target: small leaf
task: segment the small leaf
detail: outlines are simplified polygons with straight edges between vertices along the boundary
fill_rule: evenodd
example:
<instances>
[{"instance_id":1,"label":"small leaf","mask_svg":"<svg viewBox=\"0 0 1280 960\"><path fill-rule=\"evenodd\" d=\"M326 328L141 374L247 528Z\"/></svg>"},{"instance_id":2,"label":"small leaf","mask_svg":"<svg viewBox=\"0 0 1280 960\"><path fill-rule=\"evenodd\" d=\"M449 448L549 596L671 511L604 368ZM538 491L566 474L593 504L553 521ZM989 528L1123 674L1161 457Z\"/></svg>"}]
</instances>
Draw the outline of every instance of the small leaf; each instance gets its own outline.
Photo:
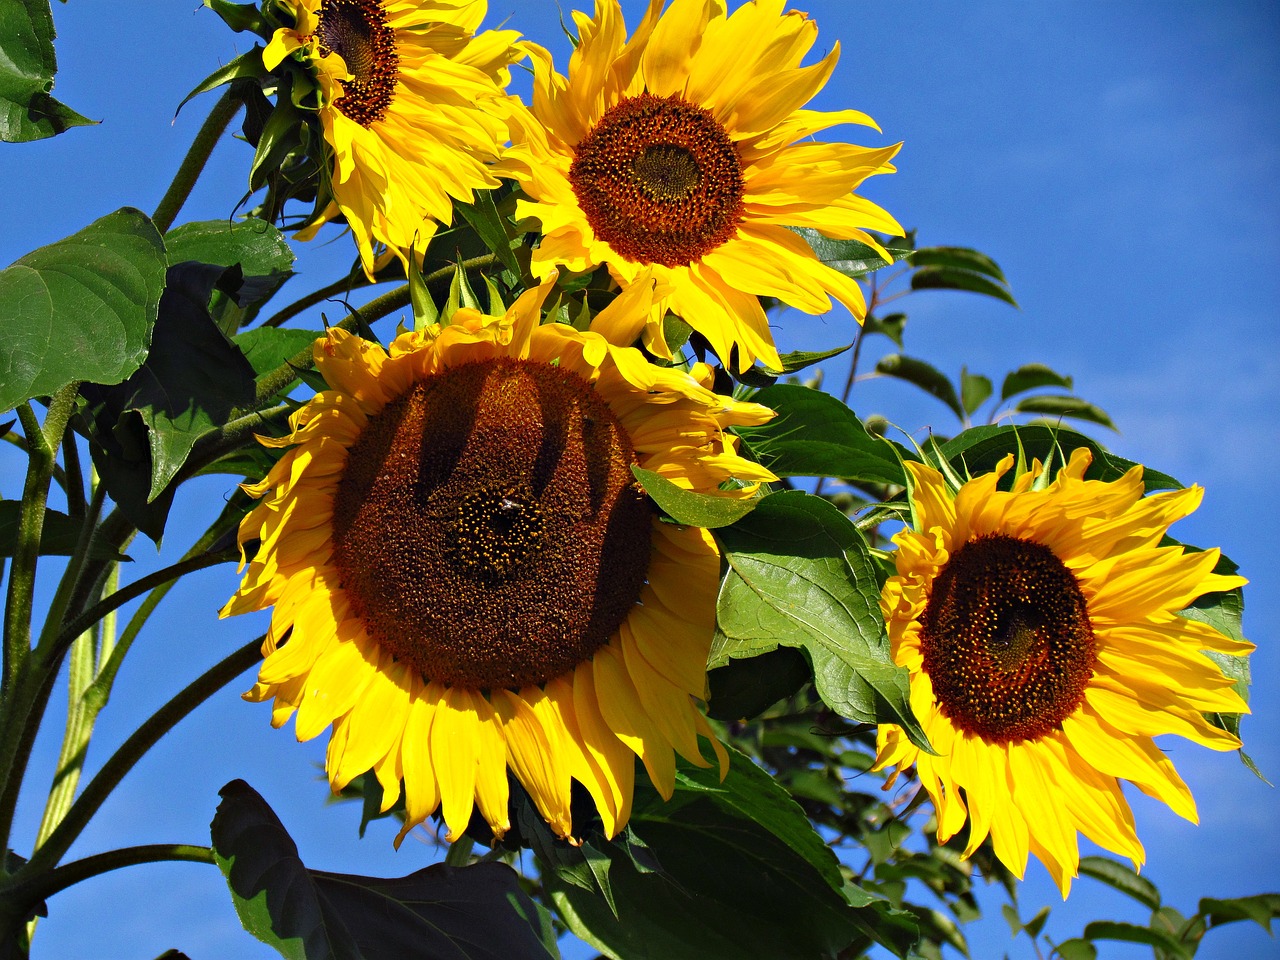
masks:
<instances>
[{"instance_id":1,"label":"small leaf","mask_svg":"<svg viewBox=\"0 0 1280 960\"><path fill-rule=\"evenodd\" d=\"M908 454L895 444L870 432L849 408L829 394L794 384L779 384L757 392L751 399L776 411L779 415L762 426L738 428L738 432L753 456L763 465L780 477L805 476L824 476L853 481L906 485L902 460Z\"/></svg>"},{"instance_id":2,"label":"small leaf","mask_svg":"<svg viewBox=\"0 0 1280 960\"><path fill-rule=\"evenodd\" d=\"M518 875L503 863L480 863L458 869L438 863L399 879L370 878L308 869L299 858L296 846L264 799L241 780L226 784L211 829L215 857L230 887L232 899L245 929L291 960L433 960L444 957L466 960L501 960L554 957L529 920L538 916L536 907L521 890Z\"/></svg>"},{"instance_id":3,"label":"small leaf","mask_svg":"<svg viewBox=\"0 0 1280 960\"><path fill-rule=\"evenodd\" d=\"M905 325L908 318L905 313L898 312L879 318L869 315L865 319L863 325L863 335L880 334L892 340L898 348L902 349L904 344L903 337Z\"/></svg>"},{"instance_id":4,"label":"small leaf","mask_svg":"<svg viewBox=\"0 0 1280 960\"><path fill-rule=\"evenodd\" d=\"M829 502L796 490L764 497L750 516L716 533L729 569L721 585L717 614L717 633L708 664L719 667L732 658L751 656L783 646L805 647L813 664L816 689L823 700L843 717L866 723L889 722L901 725L914 742L928 751L928 741L910 709L906 670L893 664L879 606L880 589L865 540L848 519Z\"/></svg>"},{"instance_id":5,"label":"small leaf","mask_svg":"<svg viewBox=\"0 0 1280 960\"><path fill-rule=\"evenodd\" d=\"M714 529L734 523L755 509L761 498L735 498L710 494L703 494L683 489L660 475L633 465L631 470L647 495L669 516L678 522L707 529Z\"/></svg>"},{"instance_id":6,"label":"small leaf","mask_svg":"<svg viewBox=\"0 0 1280 960\"><path fill-rule=\"evenodd\" d=\"M473 202L469 203L459 200L454 201L455 208L477 233L490 251L494 253L505 267L518 277L522 273L514 253L504 220L497 209L492 190L476 191Z\"/></svg>"},{"instance_id":7,"label":"small leaf","mask_svg":"<svg viewBox=\"0 0 1280 960\"><path fill-rule=\"evenodd\" d=\"M837 240L829 238L812 228L790 228L807 242L819 260L831 268L851 278L857 278L890 265L875 249L857 240ZM885 244L885 248L895 263L912 256L916 251L899 243L894 245Z\"/></svg>"},{"instance_id":8,"label":"small leaf","mask_svg":"<svg viewBox=\"0 0 1280 960\"><path fill-rule=\"evenodd\" d=\"M941 372L925 361L899 354L891 354L882 358L877 364L877 372L911 383L945 403L960 419L964 420L964 409L950 380Z\"/></svg>"},{"instance_id":9,"label":"small leaf","mask_svg":"<svg viewBox=\"0 0 1280 960\"><path fill-rule=\"evenodd\" d=\"M1098 424L1116 430L1115 425L1107 413L1097 406L1078 397L1063 395L1038 395L1025 398L1019 401L1014 408L1018 413L1033 413L1051 417L1066 417Z\"/></svg>"},{"instance_id":10,"label":"small leaf","mask_svg":"<svg viewBox=\"0 0 1280 960\"><path fill-rule=\"evenodd\" d=\"M43 139L59 134L72 127L94 123L50 96L56 70L56 59L53 44L55 33L49 0L0 0L0 142L22 142Z\"/></svg>"},{"instance_id":11,"label":"small leaf","mask_svg":"<svg viewBox=\"0 0 1280 960\"><path fill-rule=\"evenodd\" d=\"M985 254L970 248L943 246L917 248L912 257L912 265L916 267L928 267L951 268L968 270L983 274L1005 283L1006 278L996 262Z\"/></svg>"},{"instance_id":12,"label":"small leaf","mask_svg":"<svg viewBox=\"0 0 1280 960\"><path fill-rule=\"evenodd\" d=\"M217 13L232 30L238 32L252 31L265 38L271 35L264 22L258 7L253 4L240 4L224 0L203 0L204 5Z\"/></svg>"},{"instance_id":13,"label":"small leaf","mask_svg":"<svg viewBox=\"0 0 1280 960\"><path fill-rule=\"evenodd\" d=\"M104 384L117 384L137 370L146 356L165 283L165 254L162 240L150 220L139 211L126 208L102 218L68 238L28 254L0 273L0 412L32 397L48 396L74 381Z\"/></svg>"},{"instance_id":14,"label":"small leaf","mask_svg":"<svg viewBox=\"0 0 1280 960\"><path fill-rule=\"evenodd\" d=\"M913 270L911 284L912 290L933 289L951 289L973 292L993 297L1016 307L1016 302L1009 290L1003 274L993 260L977 251L954 247L932 247L918 249L912 258Z\"/></svg>"},{"instance_id":15,"label":"small leaf","mask_svg":"<svg viewBox=\"0 0 1280 960\"><path fill-rule=\"evenodd\" d=\"M1097 856L1088 856L1081 859L1079 866L1080 873L1097 879L1138 901L1152 911L1158 910L1161 905L1161 896L1155 884L1138 874L1126 865L1108 858Z\"/></svg>"},{"instance_id":16,"label":"small leaf","mask_svg":"<svg viewBox=\"0 0 1280 960\"><path fill-rule=\"evenodd\" d=\"M984 402L990 397L993 391L993 386L991 380L983 375L970 374L967 369L962 367L961 376L961 394L962 404L966 415L971 416L978 408Z\"/></svg>"},{"instance_id":17,"label":"small leaf","mask_svg":"<svg viewBox=\"0 0 1280 960\"><path fill-rule=\"evenodd\" d=\"M1237 898L1227 899L1204 898L1199 901L1199 912L1208 920L1210 928L1240 920L1250 920L1261 926L1271 935L1271 921L1280 915L1280 893L1268 893Z\"/></svg>"},{"instance_id":18,"label":"small leaf","mask_svg":"<svg viewBox=\"0 0 1280 960\"><path fill-rule=\"evenodd\" d=\"M1040 364L1027 364L1007 374L1003 382L1001 392L1001 400L1006 400L1019 393L1044 387L1059 387L1071 390L1073 383L1072 377L1059 374L1047 366Z\"/></svg>"},{"instance_id":19,"label":"small leaf","mask_svg":"<svg viewBox=\"0 0 1280 960\"><path fill-rule=\"evenodd\" d=\"M1060 943L1055 946L1053 956L1062 960L1096 960L1098 954L1095 946L1087 940L1074 938Z\"/></svg>"},{"instance_id":20,"label":"small leaf","mask_svg":"<svg viewBox=\"0 0 1280 960\"><path fill-rule=\"evenodd\" d=\"M1108 940L1122 942L1145 944L1162 950L1172 958L1179 960L1189 960L1193 955L1191 948L1166 932L1132 924L1112 921L1094 921L1085 926L1084 937L1090 940Z\"/></svg>"}]
</instances>

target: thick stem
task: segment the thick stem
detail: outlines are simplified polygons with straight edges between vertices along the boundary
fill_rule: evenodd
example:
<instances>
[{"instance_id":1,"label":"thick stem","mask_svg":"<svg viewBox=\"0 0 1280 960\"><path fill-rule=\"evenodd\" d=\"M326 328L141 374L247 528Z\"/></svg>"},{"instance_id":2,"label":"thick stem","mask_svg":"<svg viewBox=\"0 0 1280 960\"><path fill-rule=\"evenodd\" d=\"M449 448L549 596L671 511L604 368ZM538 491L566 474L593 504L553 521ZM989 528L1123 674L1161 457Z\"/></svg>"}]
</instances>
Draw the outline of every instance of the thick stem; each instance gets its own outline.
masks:
<instances>
[{"instance_id":1,"label":"thick stem","mask_svg":"<svg viewBox=\"0 0 1280 960\"><path fill-rule=\"evenodd\" d=\"M53 869L113 790L141 757L169 731L215 693L261 660L262 636L237 650L207 671L181 691L142 724L115 752L92 779L45 843L35 851L30 861L21 869L19 876L33 875Z\"/></svg>"},{"instance_id":2,"label":"thick stem","mask_svg":"<svg viewBox=\"0 0 1280 960\"><path fill-rule=\"evenodd\" d=\"M278 327L307 309L332 298L339 294L349 293L369 285L362 270L358 270L304 296L283 308L262 323L264 327Z\"/></svg>"},{"instance_id":3,"label":"thick stem","mask_svg":"<svg viewBox=\"0 0 1280 960\"><path fill-rule=\"evenodd\" d=\"M162 584L175 580L191 572L221 563L230 562L238 558L238 550L230 549L211 553L207 553L178 562L147 575L106 597L66 625L54 641L50 656L57 657L82 633L110 613L139 596Z\"/></svg>"},{"instance_id":4,"label":"thick stem","mask_svg":"<svg viewBox=\"0 0 1280 960\"><path fill-rule=\"evenodd\" d=\"M152 221L161 235L169 230L189 196L216 144L240 108L241 102L227 90L217 102L197 134L172 182L152 216Z\"/></svg>"},{"instance_id":5,"label":"thick stem","mask_svg":"<svg viewBox=\"0 0 1280 960\"><path fill-rule=\"evenodd\" d=\"M43 900L82 881L121 868L149 863L166 862L188 862L216 864L214 852L209 847L181 844L147 844L113 850L89 856L14 884L11 889L0 891L21 909L29 909Z\"/></svg>"}]
</instances>

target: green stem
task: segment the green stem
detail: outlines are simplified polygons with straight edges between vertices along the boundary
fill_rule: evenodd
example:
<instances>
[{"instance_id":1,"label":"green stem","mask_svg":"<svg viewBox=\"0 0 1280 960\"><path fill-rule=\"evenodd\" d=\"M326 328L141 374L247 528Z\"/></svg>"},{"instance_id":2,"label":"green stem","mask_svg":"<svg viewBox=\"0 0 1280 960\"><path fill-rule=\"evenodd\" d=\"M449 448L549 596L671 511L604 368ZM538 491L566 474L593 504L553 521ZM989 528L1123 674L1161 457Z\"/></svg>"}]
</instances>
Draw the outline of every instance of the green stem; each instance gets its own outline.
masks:
<instances>
[{"instance_id":1,"label":"green stem","mask_svg":"<svg viewBox=\"0 0 1280 960\"><path fill-rule=\"evenodd\" d=\"M227 90L217 102L201 127L171 183L152 216L152 222L162 235L168 231L185 203L216 144L240 108L241 102Z\"/></svg>"},{"instance_id":2,"label":"green stem","mask_svg":"<svg viewBox=\"0 0 1280 960\"><path fill-rule=\"evenodd\" d=\"M36 875L53 869L109 795L142 756L170 730L215 693L261 660L262 636L240 648L211 668L177 694L141 725L117 750L90 781L46 842L34 852L31 859L19 872L19 876Z\"/></svg>"},{"instance_id":3,"label":"green stem","mask_svg":"<svg viewBox=\"0 0 1280 960\"><path fill-rule=\"evenodd\" d=\"M69 863L19 883L4 893L25 909L81 881L121 868L156 862L188 862L216 864L215 854L209 847L181 844L148 844L117 849L89 856Z\"/></svg>"},{"instance_id":4,"label":"green stem","mask_svg":"<svg viewBox=\"0 0 1280 960\"><path fill-rule=\"evenodd\" d=\"M159 585L175 580L191 572L221 563L229 562L238 558L238 552L235 548L206 554L180 561L142 577L103 599L67 624L54 641L50 656L56 657L81 634L104 617L126 603Z\"/></svg>"},{"instance_id":5,"label":"green stem","mask_svg":"<svg viewBox=\"0 0 1280 960\"><path fill-rule=\"evenodd\" d=\"M340 278L332 283L305 296L283 308L266 320L262 325L266 327L279 327L289 320L313 306L326 301L338 294L348 293L368 285L362 269Z\"/></svg>"},{"instance_id":6,"label":"green stem","mask_svg":"<svg viewBox=\"0 0 1280 960\"><path fill-rule=\"evenodd\" d=\"M41 713L58 671L42 670L37 658L31 655L31 630L35 577L48 493L58 447L75 407L79 383L71 383L52 397L43 427L39 424L29 403L19 405L18 412L28 439L29 459L13 559L10 567L3 633L3 664L0 670L0 853L7 849L17 799L35 737L31 716Z\"/></svg>"}]
</instances>

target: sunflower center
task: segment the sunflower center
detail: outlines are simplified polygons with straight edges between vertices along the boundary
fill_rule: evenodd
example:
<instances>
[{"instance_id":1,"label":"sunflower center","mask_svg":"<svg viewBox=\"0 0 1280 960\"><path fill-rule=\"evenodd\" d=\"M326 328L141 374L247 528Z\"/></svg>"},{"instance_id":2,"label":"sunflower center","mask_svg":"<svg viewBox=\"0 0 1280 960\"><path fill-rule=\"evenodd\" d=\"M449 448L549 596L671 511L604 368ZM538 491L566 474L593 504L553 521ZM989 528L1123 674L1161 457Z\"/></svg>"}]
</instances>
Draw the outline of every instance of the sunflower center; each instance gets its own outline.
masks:
<instances>
[{"instance_id":1,"label":"sunflower center","mask_svg":"<svg viewBox=\"0 0 1280 960\"><path fill-rule=\"evenodd\" d=\"M645 93L625 99L604 113L589 134L576 147L568 176L580 205L595 234L628 260L674 267L694 263L732 237L742 216L744 181L738 152L723 126L709 112L674 95L664 98Z\"/></svg>"},{"instance_id":2,"label":"sunflower center","mask_svg":"<svg viewBox=\"0 0 1280 960\"><path fill-rule=\"evenodd\" d=\"M1080 706L1095 666L1095 641L1085 599L1075 578L1050 548L1038 543L998 534L978 538L959 547L935 579L922 621L921 648L925 669L941 709L957 728L999 744L1037 739L1060 728L1061 722Z\"/></svg>"},{"instance_id":3,"label":"sunflower center","mask_svg":"<svg viewBox=\"0 0 1280 960\"><path fill-rule=\"evenodd\" d=\"M394 98L399 69L395 29L387 25L387 16L381 0L322 0L317 35L324 50L341 56L354 79L343 82L343 94L333 105L350 119L366 128L384 117Z\"/></svg>"},{"instance_id":4,"label":"sunflower center","mask_svg":"<svg viewBox=\"0 0 1280 960\"><path fill-rule=\"evenodd\" d=\"M352 448L334 499L334 555L345 595L373 639L428 678L468 689L517 688L546 682L592 656L626 618L639 596L649 564L652 511L629 468L637 461L627 433L603 398L579 375L544 363L501 358L465 364L427 378L371 419Z\"/></svg>"}]
</instances>

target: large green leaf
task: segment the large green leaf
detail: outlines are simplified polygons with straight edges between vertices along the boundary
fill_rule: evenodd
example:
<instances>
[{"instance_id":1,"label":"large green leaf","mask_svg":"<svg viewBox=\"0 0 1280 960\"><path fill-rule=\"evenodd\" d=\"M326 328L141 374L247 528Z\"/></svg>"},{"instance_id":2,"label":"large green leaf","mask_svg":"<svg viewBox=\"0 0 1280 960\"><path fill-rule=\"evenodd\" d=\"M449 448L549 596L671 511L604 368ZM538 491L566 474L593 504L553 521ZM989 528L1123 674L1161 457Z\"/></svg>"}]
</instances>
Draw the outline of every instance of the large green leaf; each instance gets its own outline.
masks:
<instances>
[{"instance_id":1,"label":"large green leaf","mask_svg":"<svg viewBox=\"0 0 1280 960\"><path fill-rule=\"evenodd\" d=\"M779 700L793 694L812 677L812 668L800 650L784 646L760 655L741 659L734 659L708 672L709 697L708 712L712 717L728 721L754 717Z\"/></svg>"},{"instance_id":2,"label":"large green leaf","mask_svg":"<svg viewBox=\"0 0 1280 960\"><path fill-rule=\"evenodd\" d=\"M816 689L823 700L844 717L866 723L890 722L901 725L915 743L927 748L927 738L910 710L907 672L893 663L879 607L880 589L866 542L846 516L824 499L793 490L765 497L750 516L717 532L728 568L718 599L717 634L708 663L715 668L734 658L755 656L781 646L804 647L812 661Z\"/></svg>"},{"instance_id":3,"label":"large green leaf","mask_svg":"<svg viewBox=\"0 0 1280 960\"><path fill-rule=\"evenodd\" d=\"M297 847L270 807L249 785L237 779L220 790L222 799L210 828L216 860L226 879L238 914L246 930L290 960L541 960L558 955L536 929L539 908L521 891L518 874L502 863L483 863L457 869L439 863L396 880L312 871L299 858Z\"/></svg>"},{"instance_id":4,"label":"large green leaf","mask_svg":"<svg viewBox=\"0 0 1280 960\"><path fill-rule=\"evenodd\" d=\"M162 240L147 216L129 207L103 217L69 238L29 253L0 273L0 412L32 397L47 396L75 381L103 384L117 384L137 370L147 353L165 279L165 254Z\"/></svg>"},{"instance_id":5,"label":"large green leaf","mask_svg":"<svg viewBox=\"0 0 1280 960\"><path fill-rule=\"evenodd\" d=\"M55 34L49 0L0 0L0 141L18 142L42 139L61 133L71 127L94 123L50 96L56 70L56 61L53 43Z\"/></svg>"},{"instance_id":6,"label":"large green leaf","mask_svg":"<svg viewBox=\"0 0 1280 960\"><path fill-rule=\"evenodd\" d=\"M229 269L211 295L210 313L223 331L231 334L249 318L257 307L272 297L284 282L292 276L293 252L278 230L272 225L260 219L250 218L243 221L207 221L184 224L166 234L165 240L170 266L189 261L222 266Z\"/></svg>"},{"instance_id":7,"label":"large green leaf","mask_svg":"<svg viewBox=\"0 0 1280 960\"><path fill-rule=\"evenodd\" d=\"M869 432L853 411L829 394L798 385L780 384L762 389L750 399L775 410L778 416L762 426L737 428L744 443L757 460L780 477L803 476L824 476L856 481L905 485L905 474L901 459L908 454L894 443Z\"/></svg>"},{"instance_id":8,"label":"large green leaf","mask_svg":"<svg viewBox=\"0 0 1280 960\"><path fill-rule=\"evenodd\" d=\"M158 539L165 520L156 504L186 460L201 435L225 423L233 408L250 403L254 397L254 371L238 348L224 336L207 313L210 294L225 272L223 267L186 262L169 270L169 283L163 295L150 353L142 367L121 385L109 387L87 386L82 391L91 408L94 459L113 499L152 539Z\"/></svg>"},{"instance_id":9,"label":"large green leaf","mask_svg":"<svg viewBox=\"0 0 1280 960\"><path fill-rule=\"evenodd\" d=\"M563 879L554 869L544 873L545 884L562 918L574 932L607 956L629 960L705 960L712 957L767 957L771 960L806 960L833 955L855 943L866 945L874 935L902 957L915 939L910 920L891 910L887 903L843 879L837 860L788 793L748 758L734 751L727 777L720 783L717 772L681 765L673 798L665 803L647 786L638 786L630 826L662 862L662 872L639 873L616 844L609 846L610 879L617 916L603 898Z\"/></svg>"},{"instance_id":10,"label":"large green leaf","mask_svg":"<svg viewBox=\"0 0 1280 960\"><path fill-rule=\"evenodd\" d=\"M233 339L259 378L271 373L282 365L313 345L320 335L315 331L291 328L267 327L263 326L237 334ZM278 395L288 394L296 379L280 390Z\"/></svg>"}]
</instances>

